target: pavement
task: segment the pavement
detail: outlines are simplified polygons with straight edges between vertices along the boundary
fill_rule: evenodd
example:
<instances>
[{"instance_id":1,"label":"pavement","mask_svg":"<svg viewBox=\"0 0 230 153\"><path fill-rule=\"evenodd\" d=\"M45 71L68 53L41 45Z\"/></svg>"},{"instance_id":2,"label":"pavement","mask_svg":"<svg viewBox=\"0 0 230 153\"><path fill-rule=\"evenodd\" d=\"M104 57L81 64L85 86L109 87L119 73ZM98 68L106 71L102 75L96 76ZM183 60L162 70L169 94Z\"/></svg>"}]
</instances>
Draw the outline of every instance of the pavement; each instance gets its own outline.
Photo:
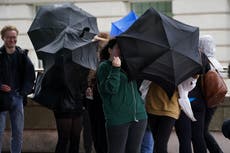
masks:
<instances>
[{"instance_id":1,"label":"pavement","mask_svg":"<svg viewBox=\"0 0 230 153\"><path fill-rule=\"evenodd\" d=\"M230 153L230 140L225 138L221 132L211 132L222 149L224 153ZM168 153L179 153L179 146L178 139L174 131L173 131L170 137L170 139L168 145ZM80 146L80 152L78 153L85 153L81 150L83 150L83 146ZM37 153L35 152L21 152L24 153ZM46 152L36 152L39 153L48 153ZM10 153L8 152L2 152L5 153ZM94 151L91 153L95 153L95 151ZM49 153L51 153L50 151Z\"/></svg>"},{"instance_id":2,"label":"pavement","mask_svg":"<svg viewBox=\"0 0 230 153\"><path fill-rule=\"evenodd\" d=\"M225 153L230 153L230 140L225 138L221 132L211 132L211 133L215 138L217 142L223 151ZM176 132L172 132L168 145L168 153L179 153L179 146L178 139L175 133Z\"/></svg>"}]
</instances>

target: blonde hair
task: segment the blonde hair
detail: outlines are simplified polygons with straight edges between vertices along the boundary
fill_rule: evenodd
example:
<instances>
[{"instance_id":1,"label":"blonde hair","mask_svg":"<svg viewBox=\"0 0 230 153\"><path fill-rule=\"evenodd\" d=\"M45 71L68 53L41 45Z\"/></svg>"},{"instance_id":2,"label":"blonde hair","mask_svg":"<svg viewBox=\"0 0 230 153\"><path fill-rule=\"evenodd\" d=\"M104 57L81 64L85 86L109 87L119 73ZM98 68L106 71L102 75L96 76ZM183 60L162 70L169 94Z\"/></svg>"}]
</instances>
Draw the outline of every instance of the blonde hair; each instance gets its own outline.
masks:
<instances>
[{"instance_id":1,"label":"blonde hair","mask_svg":"<svg viewBox=\"0 0 230 153\"><path fill-rule=\"evenodd\" d=\"M108 42L110 40L110 36L109 33L104 32L100 32L98 35L98 37L105 39L100 41L99 42L98 51L101 51L102 47L103 49L104 47Z\"/></svg>"},{"instance_id":2,"label":"blonde hair","mask_svg":"<svg viewBox=\"0 0 230 153\"><path fill-rule=\"evenodd\" d=\"M1 30L1 38L3 39L5 35L6 32L9 31L13 31L11 30L16 31L17 35L18 35L19 31L18 30L15 26L9 25L4 26Z\"/></svg>"}]
</instances>

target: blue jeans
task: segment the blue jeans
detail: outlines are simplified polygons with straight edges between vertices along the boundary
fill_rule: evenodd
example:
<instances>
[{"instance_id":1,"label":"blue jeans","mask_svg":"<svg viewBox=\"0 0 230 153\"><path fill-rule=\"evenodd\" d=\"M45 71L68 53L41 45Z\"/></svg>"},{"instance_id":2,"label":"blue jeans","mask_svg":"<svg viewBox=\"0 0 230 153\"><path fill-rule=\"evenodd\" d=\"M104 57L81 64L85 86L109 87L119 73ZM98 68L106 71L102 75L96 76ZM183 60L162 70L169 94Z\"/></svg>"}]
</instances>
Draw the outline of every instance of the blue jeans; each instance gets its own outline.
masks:
<instances>
[{"instance_id":1,"label":"blue jeans","mask_svg":"<svg viewBox=\"0 0 230 153\"><path fill-rule=\"evenodd\" d=\"M141 146L141 153L151 153L153 152L154 142L152 135L152 134L151 130L147 128L145 132L143 140Z\"/></svg>"},{"instance_id":2,"label":"blue jeans","mask_svg":"<svg viewBox=\"0 0 230 153\"><path fill-rule=\"evenodd\" d=\"M12 133L11 140L11 153L21 153L23 138L24 119L23 99L18 93L12 93L12 101L10 102L11 104L11 109L8 111L0 112L0 152L2 151L3 139L3 134L5 129L7 112L9 112L11 124L11 129Z\"/></svg>"}]
</instances>

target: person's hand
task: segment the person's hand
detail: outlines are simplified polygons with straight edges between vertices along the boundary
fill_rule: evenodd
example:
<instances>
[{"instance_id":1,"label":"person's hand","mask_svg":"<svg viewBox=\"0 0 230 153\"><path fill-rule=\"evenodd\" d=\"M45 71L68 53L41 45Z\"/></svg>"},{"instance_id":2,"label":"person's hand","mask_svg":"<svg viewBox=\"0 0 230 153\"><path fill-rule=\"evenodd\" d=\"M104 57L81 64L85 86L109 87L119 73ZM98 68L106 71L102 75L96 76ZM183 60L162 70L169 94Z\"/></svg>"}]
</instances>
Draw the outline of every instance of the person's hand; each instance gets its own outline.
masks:
<instances>
[{"instance_id":1,"label":"person's hand","mask_svg":"<svg viewBox=\"0 0 230 153\"><path fill-rule=\"evenodd\" d=\"M121 61L119 57L115 57L114 55L112 62L112 65L115 67L120 67L121 65Z\"/></svg>"},{"instance_id":2,"label":"person's hand","mask_svg":"<svg viewBox=\"0 0 230 153\"><path fill-rule=\"evenodd\" d=\"M193 76L194 79L198 79L199 78L199 74L197 74Z\"/></svg>"},{"instance_id":3,"label":"person's hand","mask_svg":"<svg viewBox=\"0 0 230 153\"><path fill-rule=\"evenodd\" d=\"M91 87L88 87L86 90L85 94L87 95L85 96L93 96L93 92Z\"/></svg>"},{"instance_id":4,"label":"person's hand","mask_svg":"<svg viewBox=\"0 0 230 153\"><path fill-rule=\"evenodd\" d=\"M88 87L86 90L85 95L86 93L86 98L92 100L93 100L93 91L91 87Z\"/></svg>"},{"instance_id":5,"label":"person's hand","mask_svg":"<svg viewBox=\"0 0 230 153\"><path fill-rule=\"evenodd\" d=\"M110 40L108 39L107 39L100 37L97 35L96 34L92 40L93 41L103 41L108 42Z\"/></svg>"},{"instance_id":6,"label":"person's hand","mask_svg":"<svg viewBox=\"0 0 230 153\"><path fill-rule=\"evenodd\" d=\"M5 92L10 92L11 91L11 87L5 84L2 84L0 88L0 90L4 91Z\"/></svg>"}]
</instances>

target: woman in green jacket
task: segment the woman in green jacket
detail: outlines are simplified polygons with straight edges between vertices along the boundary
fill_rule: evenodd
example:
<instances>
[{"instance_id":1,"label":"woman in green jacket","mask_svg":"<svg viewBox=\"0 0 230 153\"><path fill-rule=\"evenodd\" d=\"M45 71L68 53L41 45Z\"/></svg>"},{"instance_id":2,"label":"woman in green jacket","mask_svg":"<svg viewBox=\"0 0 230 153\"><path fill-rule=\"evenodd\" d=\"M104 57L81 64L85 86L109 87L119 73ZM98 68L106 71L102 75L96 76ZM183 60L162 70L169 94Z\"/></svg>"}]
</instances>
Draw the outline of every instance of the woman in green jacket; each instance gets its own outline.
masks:
<instances>
[{"instance_id":1,"label":"woman in green jacket","mask_svg":"<svg viewBox=\"0 0 230 153\"><path fill-rule=\"evenodd\" d=\"M108 146L109 153L139 153L141 144L145 130L147 122L147 117L144 103L138 91L136 81L129 80L124 69L120 68L122 63L120 59L120 50L116 39L111 39L105 47L101 52L101 58L102 62L100 64L97 71L97 79L99 92L101 96L103 103L103 110L105 115Z\"/></svg>"}]
</instances>

